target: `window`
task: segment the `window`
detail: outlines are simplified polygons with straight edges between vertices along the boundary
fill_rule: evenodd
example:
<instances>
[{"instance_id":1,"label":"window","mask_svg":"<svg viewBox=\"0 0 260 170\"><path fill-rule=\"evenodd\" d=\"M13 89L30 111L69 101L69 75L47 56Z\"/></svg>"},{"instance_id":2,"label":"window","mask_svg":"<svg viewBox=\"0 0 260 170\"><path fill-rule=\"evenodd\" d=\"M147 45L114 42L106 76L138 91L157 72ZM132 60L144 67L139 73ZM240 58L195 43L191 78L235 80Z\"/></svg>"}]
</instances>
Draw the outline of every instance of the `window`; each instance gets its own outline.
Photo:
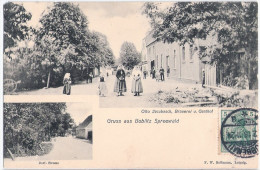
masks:
<instances>
[{"instance_id":1,"label":"window","mask_svg":"<svg viewBox=\"0 0 260 170\"><path fill-rule=\"evenodd\" d=\"M162 58L162 53L161 56L161 68L162 66L162 61L163 63Z\"/></svg>"},{"instance_id":2,"label":"window","mask_svg":"<svg viewBox=\"0 0 260 170\"><path fill-rule=\"evenodd\" d=\"M173 68L176 69L176 50L174 50L173 61Z\"/></svg>"},{"instance_id":3,"label":"window","mask_svg":"<svg viewBox=\"0 0 260 170\"><path fill-rule=\"evenodd\" d=\"M169 56L166 56L166 66L168 69L169 63Z\"/></svg>"},{"instance_id":4,"label":"window","mask_svg":"<svg viewBox=\"0 0 260 170\"><path fill-rule=\"evenodd\" d=\"M182 47L182 57L184 63L185 61L185 47Z\"/></svg>"},{"instance_id":5,"label":"window","mask_svg":"<svg viewBox=\"0 0 260 170\"><path fill-rule=\"evenodd\" d=\"M193 62L193 45L190 45L190 50L189 48L190 56L190 62Z\"/></svg>"},{"instance_id":6,"label":"window","mask_svg":"<svg viewBox=\"0 0 260 170\"><path fill-rule=\"evenodd\" d=\"M157 54L156 61L156 66L158 70L158 64L159 66L158 60L158 56Z\"/></svg>"}]
</instances>

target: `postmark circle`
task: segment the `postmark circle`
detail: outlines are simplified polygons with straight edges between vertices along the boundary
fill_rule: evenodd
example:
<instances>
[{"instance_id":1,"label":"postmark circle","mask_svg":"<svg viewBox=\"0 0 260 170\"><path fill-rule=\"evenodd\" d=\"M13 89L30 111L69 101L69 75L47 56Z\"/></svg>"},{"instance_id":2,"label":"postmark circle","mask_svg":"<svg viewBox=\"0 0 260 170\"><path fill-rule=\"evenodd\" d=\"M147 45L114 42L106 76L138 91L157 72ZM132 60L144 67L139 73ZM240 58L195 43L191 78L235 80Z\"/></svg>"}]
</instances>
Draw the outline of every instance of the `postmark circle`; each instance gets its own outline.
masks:
<instances>
[{"instance_id":1,"label":"postmark circle","mask_svg":"<svg viewBox=\"0 0 260 170\"><path fill-rule=\"evenodd\" d=\"M248 108L242 108L233 111L229 114L227 116L223 121L221 125L221 141L226 150L232 154L238 157L245 158L249 158L253 157L258 154L258 122L258 112L256 109Z\"/></svg>"}]
</instances>

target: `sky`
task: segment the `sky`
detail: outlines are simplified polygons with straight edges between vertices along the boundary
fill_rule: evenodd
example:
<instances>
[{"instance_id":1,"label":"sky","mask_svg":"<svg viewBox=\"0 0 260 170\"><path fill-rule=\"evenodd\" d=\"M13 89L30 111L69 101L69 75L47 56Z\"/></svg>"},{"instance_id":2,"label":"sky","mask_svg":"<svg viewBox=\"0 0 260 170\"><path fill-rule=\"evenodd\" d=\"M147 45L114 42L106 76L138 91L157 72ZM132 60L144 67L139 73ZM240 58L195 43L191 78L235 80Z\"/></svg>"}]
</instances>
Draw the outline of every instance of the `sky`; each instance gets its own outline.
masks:
<instances>
[{"instance_id":1,"label":"sky","mask_svg":"<svg viewBox=\"0 0 260 170\"><path fill-rule=\"evenodd\" d=\"M86 15L89 22L89 29L92 31L97 31L107 36L108 41L111 47L116 58L120 57L119 56L121 46L124 41L128 41L134 43L138 51L141 52L142 45L142 41L146 34L150 29L150 25L148 20L142 13L142 8L143 2L77 2L77 3L84 14ZM42 14L52 3L48 2L24 2L22 3L27 11L31 12L33 18L27 23L30 25L35 27L40 25L39 20Z\"/></svg>"},{"instance_id":2,"label":"sky","mask_svg":"<svg viewBox=\"0 0 260 170\"><path fill-rule=\"evenodd\" d=\"M80 124L78 123L82 123L88 116L93 114L92 111L92 107L90 103L89 105L86 103L66 103L67 107L67 108L66 112L70 114L77 126L78 125Z\"/></svg>"}]
</instances>

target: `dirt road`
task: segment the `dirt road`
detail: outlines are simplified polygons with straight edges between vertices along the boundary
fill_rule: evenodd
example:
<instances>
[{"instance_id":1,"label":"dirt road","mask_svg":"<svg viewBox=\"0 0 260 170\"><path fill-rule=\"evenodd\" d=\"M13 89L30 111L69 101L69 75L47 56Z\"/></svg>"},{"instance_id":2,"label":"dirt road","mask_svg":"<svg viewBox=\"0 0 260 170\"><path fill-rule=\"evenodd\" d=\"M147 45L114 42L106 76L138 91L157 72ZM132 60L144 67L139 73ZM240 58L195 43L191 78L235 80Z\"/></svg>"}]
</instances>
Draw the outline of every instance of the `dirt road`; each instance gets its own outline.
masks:
<instances>
[{"instance_id":1,"label":"dirt road","mask_svg":"<svg viewBox=\"0 0 260 170\"><path fill-rule=\"evenodd\" d=\"M49 152L51 153L41 156L19 157L16 158L15 161L32 161L51 160L87 160L92 159L92 145L88 140L75 138L75 137L70 136L68 137L57 137L53 139L52 138L53 149ZM10 159L6 159L3 161L13 161Z\"/></svg>"}]
</instances>

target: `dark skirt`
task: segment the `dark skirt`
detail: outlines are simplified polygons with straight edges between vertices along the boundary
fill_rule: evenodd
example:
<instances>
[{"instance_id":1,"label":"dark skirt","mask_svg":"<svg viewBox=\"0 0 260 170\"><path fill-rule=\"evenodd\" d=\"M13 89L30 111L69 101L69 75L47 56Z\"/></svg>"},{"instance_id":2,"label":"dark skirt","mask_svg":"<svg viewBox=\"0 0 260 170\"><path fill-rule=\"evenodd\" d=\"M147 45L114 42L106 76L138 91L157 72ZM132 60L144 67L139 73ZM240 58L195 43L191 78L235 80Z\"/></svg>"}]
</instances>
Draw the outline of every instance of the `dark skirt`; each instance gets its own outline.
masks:
<instances>
[{"instance_id":1,"label":"dark skirt","mask_svg":"<svg viewBox=\"0 0 260 170\"><path fill-rule=\"evenodd\" d=\"M65 85L64 83L63 94L65 94L70 95L71 91L71 85L67 83Z\"/></svg>"},{"instance_id":2,"label":"dark skirt","mask_svg":"<svg viewBox=\"0 0 260 170\"><path fill-rule=\"evenodd\" d=\"M131 92L134 93L143 93L143 88L142 84L141 79L137 79L139 80L134 80L132 81L132 85Z\"/></svg>"},{"instance_id":3,"label":"dark skirt","mask_svg":"<svg viewBox=\"0 0 260 170\"><path fill-rule=\"evenodd\" d=\"M127 81L123 80L116 79L115 85L114 88L114 92L118 92L116 93L121 92L126 92L127 90L126 86L126 82Z\"/></svg>"}]
</instances>

